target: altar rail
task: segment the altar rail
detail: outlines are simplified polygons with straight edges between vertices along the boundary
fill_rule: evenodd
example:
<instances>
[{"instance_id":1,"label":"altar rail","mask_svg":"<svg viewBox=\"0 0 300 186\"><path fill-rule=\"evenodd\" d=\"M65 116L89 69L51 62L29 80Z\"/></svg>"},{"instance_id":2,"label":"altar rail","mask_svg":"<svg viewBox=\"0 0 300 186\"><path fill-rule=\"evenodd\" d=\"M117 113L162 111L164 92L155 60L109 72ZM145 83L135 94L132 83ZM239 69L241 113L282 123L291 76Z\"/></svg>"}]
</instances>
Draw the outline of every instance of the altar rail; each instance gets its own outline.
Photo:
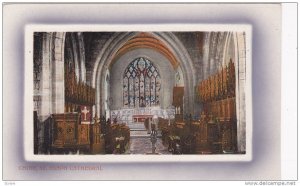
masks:
<instances>
[{"instance_id":1,"label":"altar rail","mask_svg":"<svg viewBox=\"0 0 300 186\"><path fill-rule=\"evenodd\" d=\"M111 118L114 119L116 118L118 122L122 122L126 123L133 122L133 115L151 115L167 119L174 119L175 117L175 109L165 109L149 107L150 108L142 108L130 109L126 109L112 110L111 113Z\"/></svg>"}]
</instances>

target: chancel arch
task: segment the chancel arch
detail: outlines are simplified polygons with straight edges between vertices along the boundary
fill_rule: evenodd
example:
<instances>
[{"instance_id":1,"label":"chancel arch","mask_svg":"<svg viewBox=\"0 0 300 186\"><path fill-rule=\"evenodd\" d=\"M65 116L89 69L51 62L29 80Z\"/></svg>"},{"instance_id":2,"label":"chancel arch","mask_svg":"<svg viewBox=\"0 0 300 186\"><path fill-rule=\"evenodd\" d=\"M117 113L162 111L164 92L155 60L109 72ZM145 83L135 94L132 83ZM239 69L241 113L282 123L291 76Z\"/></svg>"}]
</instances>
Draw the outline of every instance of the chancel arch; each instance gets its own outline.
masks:
<instances>
[{"instance_id":1,"label":"chancel arch","mask_svg":"<svg viewBox=\"0 0 300 186\"><path fill-rule=\"evenodd\" d=\"M180 66L184 73L183 76L185 87L184 91L186 96L184 102L186 106L186 113L194 113L194 96L193 91L196 84L195 75L195 70L193 67L193 63L188 53L183 45L179 39L172 33L162 33L150 32L148 34L157 39L164 44L167 49L172 53L173 59L175 58L178 65L173 65L173 69ZM104 84L105 82L102 75L105 71L105 69L109 68L120 48L125 45L128 41L141 34L138 32L130 32L128 33L115 33L105 44L99 54L96 61L93 72L92 86L96 87L98 94L96 102L96 111L99 115L104 113L100 106L101 104L102 106L104 99L100 96L104 93L100 93L104 88ZM169 63L172 63L171 58L167 56ZM141 46L141 48L146 48L144 47ZM157 53L162 53L161 51Z\"/></svg>"}]
</instances>

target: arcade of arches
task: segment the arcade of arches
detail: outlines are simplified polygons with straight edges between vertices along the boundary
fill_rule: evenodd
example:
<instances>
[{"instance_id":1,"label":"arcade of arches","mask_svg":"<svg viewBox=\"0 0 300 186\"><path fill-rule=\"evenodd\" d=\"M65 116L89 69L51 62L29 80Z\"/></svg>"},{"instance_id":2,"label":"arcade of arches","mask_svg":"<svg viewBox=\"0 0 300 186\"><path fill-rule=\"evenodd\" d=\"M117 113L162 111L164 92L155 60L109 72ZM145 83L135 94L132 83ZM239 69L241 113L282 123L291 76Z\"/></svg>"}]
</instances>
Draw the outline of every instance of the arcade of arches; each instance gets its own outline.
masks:
<instances>
[{"instance_id":1,"label":"arcade of arches","mask_svg":"<svg viewBox=\"0 0 300 186\"><path fill-rule=\"evenodd\" d=\"M246 62L245 37L244 33L234 32L48 32L34 32L34 59L34 154L194 154L200 154L245 153L246 145L245 101Z\"/></svg>"}]
</instances>

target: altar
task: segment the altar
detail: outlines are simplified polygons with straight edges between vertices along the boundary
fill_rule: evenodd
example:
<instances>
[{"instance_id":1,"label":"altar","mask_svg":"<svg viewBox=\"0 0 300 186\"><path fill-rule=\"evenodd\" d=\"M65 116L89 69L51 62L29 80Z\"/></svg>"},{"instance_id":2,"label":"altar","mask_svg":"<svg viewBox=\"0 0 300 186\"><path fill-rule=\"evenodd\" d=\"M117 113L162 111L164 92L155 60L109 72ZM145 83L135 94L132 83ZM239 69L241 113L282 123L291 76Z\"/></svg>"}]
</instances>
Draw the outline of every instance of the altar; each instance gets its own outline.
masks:
<instances>
[{"instance_id":1,"label":"altar","mask_svg":"<svg viewBox=\"0 0 300 186\"><path fill-rule=\"evenodd\" d=\"M132 115L133 122L144 122L147 118L151 118L154 116L152 115Z\"/></svg>"}]
</instances>

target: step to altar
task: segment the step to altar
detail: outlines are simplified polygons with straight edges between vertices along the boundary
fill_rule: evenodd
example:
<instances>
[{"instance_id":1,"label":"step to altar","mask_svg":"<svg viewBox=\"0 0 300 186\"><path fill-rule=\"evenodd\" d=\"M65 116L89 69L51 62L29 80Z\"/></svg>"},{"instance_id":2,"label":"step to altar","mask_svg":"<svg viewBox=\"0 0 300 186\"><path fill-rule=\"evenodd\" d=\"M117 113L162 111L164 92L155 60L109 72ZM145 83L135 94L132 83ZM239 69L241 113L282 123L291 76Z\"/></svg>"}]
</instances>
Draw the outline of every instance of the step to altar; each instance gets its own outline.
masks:
<instances>
[{"instance_id":1,"label":"step to altar","mask_svg":"<svg viewBox=\"0 0 300 186\"><path fill-rule=\"evenodd\" d=\"M146 130L143 122L130 122L129 124L128 122L128 127L131 129L137 130L141 129L139 130Z\"/></svg>"},{"instance_id":2,"label":"step to altar","mask_svg":"<svg viewBox=\"0 0 300 186\"><path fill-rule=\"evenodd\" d=\"M148 131L144 130L137 130L131 129L130 132L130 136L131 138L140 137L145 137L150 139L150 135L152 134L148 133ZM159 130L157 133L157 138L158 138L162 137L161 133Z\"/></svg>"},{"instance_id":3,"label":"step to altar","mask_svg":"<svg viewBox=\"0 0 300 186\"><path fill-rule=\"evenodd\" d=\"M150 134L147 134L149 133L145 130L130 130L130 135L131 139L133 137L146 137L150 138Z\"/></svg>"}]
</instances>

